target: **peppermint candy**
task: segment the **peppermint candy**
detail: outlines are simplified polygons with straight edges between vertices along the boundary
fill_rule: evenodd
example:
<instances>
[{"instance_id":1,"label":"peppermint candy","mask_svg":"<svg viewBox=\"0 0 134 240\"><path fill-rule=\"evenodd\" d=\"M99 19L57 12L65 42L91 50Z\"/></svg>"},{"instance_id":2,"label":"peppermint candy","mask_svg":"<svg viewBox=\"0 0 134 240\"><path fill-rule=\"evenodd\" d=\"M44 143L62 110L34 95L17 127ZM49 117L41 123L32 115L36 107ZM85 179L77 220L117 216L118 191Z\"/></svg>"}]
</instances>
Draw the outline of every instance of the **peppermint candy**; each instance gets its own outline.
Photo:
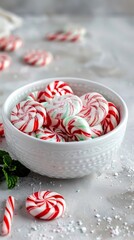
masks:
<instances>
[{"instance_id":1,"label":"peppermint candy","mask_svg":"<svg viewBox=\"0 0 134 240\"><path fill-rule=\"evenodd\" d=\"M35 66L45 66L51 63L51 62L53 58L51 53L47 52L44 50L40 51L42 50L34 50L28 53L24 56L24 60L27 64Z\"/></svg>"},{"instance_id":2,"label":"peppermint candy","mask_svg":"<svg viewBox=\"0 0 134 240\"><path fill-rule=\"evenodd\" d=\"M91 130L91 137L94 138L98 137L102 135L103 135L103 131L102 124L99 124L90 128Z\"/></svg>"},{"instance_id":3,"label":"peppermint candy","mask_svg":"<svg viewBox=\"0 0 134 240\"><path fill-rule=\"evenodd\" d=\"M82 104L83 102L83 107L81 111L78 115L81 117L82 117L87 120L88 123L91 127L97 125L103 121L107 115L108 113L108 103L106 99L100 94L95 92L90 92L92 93L88 93L82 96L81 95Z\"/></svg>"},{"instance_id":4,"label":"peppermint candy","mask_svg":"<svg viewBox=\"0 0 134 240\"><path fill-rule=\"evenodd\" d=\"M74 95L70 94L72 95L67 94L69 95L65 95L57 97L57 96L46 106L46 110L49 116L53 119L63 119L70 116L74 116L80 112L82 108L82 102L80 98L78 96Z\"/></svg>"},{"instance_id":5,"label":"peppermint candy","mask_svg":"<svg viewBox=\"0 0 134 240\"><path fill-rule=\"evenodd\" d=\"M5 54L0 54L0 71L1 71L9 67L11 63L11 60L9 56Z\"/></svg>"},{"instance_id":6,"label":"peppermint candy","mask_svg":"<svg viewBox=\"0 0 134 240\"><path fill-rule=\"evenodd\" d=\"M50 130L49 128L44 128L44 129L42 128L36 131L35 135L37 136L35 137L45 141L54 142L65 142L65 139L66 137L63 132L59 129L56 131L51 126Z\"/></svg>"},{"instance_id":7,"label":"peppermint candy","mask_svg":"<svg viewBox=\"0 0 134 240\"><path fill-rule=\"evenodd\" d=\"M18 49L22 46L22 41L20 37L12 35L11 35L9 36L8 36L0 38L0 50L7 51L14 51Z\"/></svg>"},{"instance_id":8,"label":"peppermint candy","mask_svg":"<svg viewBox=\"0 0 134 240\"><path fill-rule=\"evenodd\" d=\"M61 96L67 94L73 94L73 92L69 85L66 83L65 82L56 80L56 81L50 83L50 85L49 83L45 89L45 100L49 102L56 96Z\"/></svg>"},{"instance_id":9,"label":"peppermint candy","mask_svg":"<svg viewBox=\"0 0 134 240\"><path fill-rule=\"evenodd\" d=\"M119 112L118 111L116 107L112 102L108 102L109 109L108 114L104 120L102 122L103 129L105 134L111 131L119 124L120 120Z\"/></svg>"},{"instance_id":10,"label":"peppermint candy","mask_svg":"<svg viewBox=\"0 0 134 240\"><path fill-rule=\"evenodd\" d=\"M66 206L66 204L64 198L59 194L55 192L46 191L42 191L40 192L36 192L29 196L26 200L26 208L27 210L33 217L44 220L52 220L60 217L64 213Z\"/></svg>"},{"instance_id":11,"label":"peppermint candy","mask_svg":"<svg viewBox=\"0 0 134 240\"><path fill-rule=\"evenodd\" d=\"M4 128L3 123L0 122L0 137L4 137Z\"/></svg>"},{"instance_id":12,"label":"peppermint candy","mask_svg":"<svg viewBox=\"0 0 134 240\"><path fill-rule=\"evenodd\" d=\"M34 91L36 92L32 92L28 95L27 100L32 100L42 103L43 102L44 107L46 103L45 100L45 91Z\"/></svg>"},{"instance_id":13,"label":"peppermint candy","mask_svg":"<svg viewBox=\"0 0 134 240\"><path fill-rule=\"evenodd\" d=\"M85 33L85 29L81 28L70 28L69 30L69 28L64 30L53 32L55 33L49 33L46 35L46 39L50 41L56 41L65 42L67 41L72 42L76 42L80 40L84 35Z\"/></svg>"},{"instance_id":14,"label":"peppermint candy","mask_svg":"<svg viewBox=\"0 0 134 240\"><path fill-rule=\"evenodd\" d=\"M78 116L69 116L71 117L67 117L63 120L63 124L65 128L67 133L68 133L68 135L72 140L77 141L87 140L87 139L91 138L91 130L86 120Z\"/></svg>"},{"instance_id":15,"label":"peppermint candy","mask_svg":"<svg viewBox=\"0 0 134 240\"><path fill-rule=\"evenodd\" d=\"M27 100L19 103L14 107L11 113L11 121L14 126L18 129L23 132L27 132L27 133L36 131L38 129L46 122L46 112L44 107L39 103L35 101L31 101Z\"/></svg>"},{"instance_id":16,"label":"peppermint candy","mask_svg":"<svg viewBox=\"0 0 134 240\"><path fill-rule=\"evenodd\" d=\"M13 196L9 196L6 202L4 217L2 223L2 229L1 233L3 236L8 235L11 231L11 227L13 218L14 210L14 198Z\"/></svg>"}]
</instances>

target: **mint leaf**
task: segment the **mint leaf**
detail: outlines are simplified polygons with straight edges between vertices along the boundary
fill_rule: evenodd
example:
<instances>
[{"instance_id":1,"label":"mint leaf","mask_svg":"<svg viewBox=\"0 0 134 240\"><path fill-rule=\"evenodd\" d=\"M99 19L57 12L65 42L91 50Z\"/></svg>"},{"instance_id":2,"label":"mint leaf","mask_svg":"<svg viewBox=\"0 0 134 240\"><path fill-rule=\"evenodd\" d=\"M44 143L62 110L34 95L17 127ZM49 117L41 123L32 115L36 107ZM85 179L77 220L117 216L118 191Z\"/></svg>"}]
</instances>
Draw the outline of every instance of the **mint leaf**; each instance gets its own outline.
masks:
<instances>
[{"instance_id":1,"label":"mint leaf","mask_svg":"<svg viewBox=\"0 0 134 240\"><path fill-rule=\"evenodd\" d=\"M15 187L18 180L19 179L18 176L13 175L9 176L11 175L8 175L8 179L7 186L8 184L8 189L11 189Z\"/></svg>"},{"instance_id":2,"label":"mint leaf","mask_svg":"<svg viewBox=\"0 0 134 240\"><path fill-rule=\"evenodd\" d=\"M4 166L9 167L10 167L10 166L12 162L12 157L11 159L10 155L5 155L4 154L3 159Z\"/></svg>"},{"instance_id":3,"label":"mint leaf","mask_svg":"<svg viewBox=\"0 0 134 240\"><path fill-rule=\"evenodd\" d=\"M3 179L3 174L2 167L0 167L0 183Z\"/></svg>"},{"instance_id":4,"label":"mint leaf","mask_svg":"<svg viewBox=\"0 0 134 240\"><path fill-rule=\"evenodd\" d=\"M9 155L9 153L3 150L0 150L0 164L3 164L3 158L5 155Z\"/></svg>"},{"instance_id":5,"label":"mint leaf","mask_svg":"<svg viewBox=\"0 0 134 240\"><path fill-rule=\"evenodd\" d=\"M7 151L0 150L0 182L4 180L2 179L5 179L9 190L15 187L17 182L19 178L19 177L23 177L27 176L30 172L30 170L24 166L18 161L12 159Z\"/></svg>"},{"instance_id":6,"label":"mint leaf","mask_svg":"<svg viewBox=\"0 0 134 240\"><path fill-rule=\"evenodd\" d=\"M4 168L2 170L4 174L8 188L9 189L11 189L15 187L18 180L18 176L12 175L11 176L8 172L8 169Z\"/></svg>"},{"instance_id":7,"label":"mint leaf","mask_svg":"<svg viewBox=\"0 0 134 240\"><path fill-rule=\"evenodd\" d=\"M16 170L16 166L12 165L9 167L9 171L12 172L14 172Z\"/></svg>"},{"instance_id":8,"label":"mint leaf","mask_svg":"<svg viewBox=\"0 0 134 240\"><path fill-rule=\"evenodd\" d=\"M13 160L12 163L12 165L16 166L16 171L15 169L14 174L18 176L19 177L23 177L27 176L30 172L31 171L19 162L20 161Z\"/></svg>"}]
</instances>

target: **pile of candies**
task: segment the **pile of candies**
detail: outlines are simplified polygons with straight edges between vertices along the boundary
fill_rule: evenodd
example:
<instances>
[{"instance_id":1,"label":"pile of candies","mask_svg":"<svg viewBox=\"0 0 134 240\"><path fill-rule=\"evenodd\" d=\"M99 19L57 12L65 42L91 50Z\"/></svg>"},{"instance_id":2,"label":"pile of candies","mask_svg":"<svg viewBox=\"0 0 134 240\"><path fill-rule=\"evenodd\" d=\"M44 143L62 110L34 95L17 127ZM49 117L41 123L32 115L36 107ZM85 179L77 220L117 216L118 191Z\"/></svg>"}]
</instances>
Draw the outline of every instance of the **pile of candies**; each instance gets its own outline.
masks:
<instances>
[{"instance_id":1,"label":"pile of candies","mask_svg":"<svg viewBox=\"0 0 134 240\"><path fill-rule=\"evenodd\" d=\"M17 104L13 109L11 113L11 123L18 129L26 134L36 138L41 139L45 141L56 142L65 142L80 141L92 139L103 135L113 130L119 123L120 119L119 112L116 107L112 102L108 102L102 95L96 92L89 92L80 97L74 95L73 91L69 85L65 82L56 80L47 85L45 89L38 91L30 93L27 97L27 99Z\"/></svg>"}]
</instances>

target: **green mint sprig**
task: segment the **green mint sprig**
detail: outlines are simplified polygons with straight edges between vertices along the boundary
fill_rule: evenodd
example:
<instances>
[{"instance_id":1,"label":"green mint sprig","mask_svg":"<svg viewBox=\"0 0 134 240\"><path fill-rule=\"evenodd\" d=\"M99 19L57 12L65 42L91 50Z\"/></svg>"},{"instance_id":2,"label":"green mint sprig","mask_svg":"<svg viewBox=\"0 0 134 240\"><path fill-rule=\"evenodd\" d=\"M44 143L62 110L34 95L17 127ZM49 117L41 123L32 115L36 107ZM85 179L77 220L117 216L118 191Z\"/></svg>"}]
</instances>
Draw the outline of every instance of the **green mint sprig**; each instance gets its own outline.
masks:
<instances>
[{"instance_id":1,"label":"green mint sprig","mask_svg":"<svg viewBox=\"0 0 134 240\"><path fill-rule=\"evenodd\" d=\"M6 182L8 189L11 189L15 187L19 179L19 177L24 177L28 175L30 171L30 170L21 164L20 162L13 159L11 157L8 152L1 150L0 151L0 182L3 182L1 181L6 180Z\"/></svg>"}]
</instances>

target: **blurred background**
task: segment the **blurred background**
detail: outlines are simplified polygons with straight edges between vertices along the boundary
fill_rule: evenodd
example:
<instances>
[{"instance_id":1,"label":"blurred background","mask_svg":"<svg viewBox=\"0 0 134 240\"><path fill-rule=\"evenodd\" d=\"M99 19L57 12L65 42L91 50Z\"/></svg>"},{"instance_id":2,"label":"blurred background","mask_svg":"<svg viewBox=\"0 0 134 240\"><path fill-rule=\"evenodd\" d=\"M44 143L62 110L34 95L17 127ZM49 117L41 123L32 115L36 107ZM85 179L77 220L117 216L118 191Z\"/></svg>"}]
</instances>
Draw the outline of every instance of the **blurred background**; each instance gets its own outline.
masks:
<instances>
[{"instance_id":1,"label":"blurred background","mask_svg":"<svg viewBox=\"0 0 134 240\"><path fill-rule=\"evenodd\" d=\"M21 15L26 15L33 14L37 15L48 14L61 14L80 15L84 15L88 16L89 14L92 15L115 15L113 16L120 15L125 15L125 16L134 14L134 0L0 0L0 7L5 8L5 9Z\"/></svg>"}]
</instances>

